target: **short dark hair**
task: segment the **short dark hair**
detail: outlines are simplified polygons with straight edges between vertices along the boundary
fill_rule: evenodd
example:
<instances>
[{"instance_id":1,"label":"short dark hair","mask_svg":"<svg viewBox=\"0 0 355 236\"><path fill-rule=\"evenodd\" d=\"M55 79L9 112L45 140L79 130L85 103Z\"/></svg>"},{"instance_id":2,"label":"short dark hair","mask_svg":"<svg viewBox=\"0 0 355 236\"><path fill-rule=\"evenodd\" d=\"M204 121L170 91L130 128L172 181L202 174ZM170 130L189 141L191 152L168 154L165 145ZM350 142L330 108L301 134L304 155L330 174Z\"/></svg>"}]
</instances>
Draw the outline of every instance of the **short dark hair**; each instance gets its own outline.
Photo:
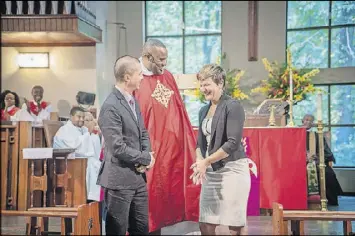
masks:
<instances>
[{"instance_id":1,"label":"short dark hair","mask_svg":"<svg viewBox=\"0 0 355 236\"><path fill-rule=\"evenodd\" d=\"M166 48L165 44L161 41L157 39L149 39L144 43L143 48L143 52L147 52L153 47L162 48L166 49Z\"/></svg>"},{"instance_id":2,"label":"short dark hair","mask_svg":"<svg viewBox=\"0 0 355 236\"><path fill-rule=\"evenodd\" d=\"M1 101L0 100L1 104L1 109L4 109L5 107L5 100L4 102L6 95L10 93L14 95L15 99L15 106L18 107L19 107L20 101L19 96L17 95L18 94L10 90L6 90L2 92L0 97Z\"/></svg>"},{"instance_id":3,"label":"short dark hair","mask_svg":"<svg viewBox=\"0 0 355 236\"><path fill-rule=\"evenodd\" d=\"M82 107L77 106L73 107L70 111L70 115L73 116L78 112L85 112L85 111Z\"/></svg>"},{"instance_id":4,"label":"short dark hair","mask_svg":"<svg viewBox=\"0 0 355 236\"><path fill-rule=\"evenodd\" d=\"M43 92L44 92L44 88L43 87L39 85L35 85L34 87L33 85L32 91L35 89L39 89Z\"/></svg>"}]
</instances>

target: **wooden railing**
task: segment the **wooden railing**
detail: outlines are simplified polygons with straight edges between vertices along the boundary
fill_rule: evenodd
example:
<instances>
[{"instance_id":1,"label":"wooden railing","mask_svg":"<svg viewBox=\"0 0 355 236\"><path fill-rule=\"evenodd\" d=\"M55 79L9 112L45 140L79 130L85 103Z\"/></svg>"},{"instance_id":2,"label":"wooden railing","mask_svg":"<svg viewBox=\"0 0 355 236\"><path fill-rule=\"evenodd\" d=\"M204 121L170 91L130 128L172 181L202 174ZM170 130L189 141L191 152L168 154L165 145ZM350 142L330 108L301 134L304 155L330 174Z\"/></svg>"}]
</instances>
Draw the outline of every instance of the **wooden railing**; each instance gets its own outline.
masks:
<instances>
[{"instance_id":1,"label":"wooden railing","mask_svg":"<svg viewBox=\"0 0 355 236\"><path fill-rule=\"evenodd\" d=\"M96 16L88 6L88 1L5 1L6 4L1 6L1 13L7 15L75 15L86 21L95 25L96 23Z\"/></svg>"}]
</instances>

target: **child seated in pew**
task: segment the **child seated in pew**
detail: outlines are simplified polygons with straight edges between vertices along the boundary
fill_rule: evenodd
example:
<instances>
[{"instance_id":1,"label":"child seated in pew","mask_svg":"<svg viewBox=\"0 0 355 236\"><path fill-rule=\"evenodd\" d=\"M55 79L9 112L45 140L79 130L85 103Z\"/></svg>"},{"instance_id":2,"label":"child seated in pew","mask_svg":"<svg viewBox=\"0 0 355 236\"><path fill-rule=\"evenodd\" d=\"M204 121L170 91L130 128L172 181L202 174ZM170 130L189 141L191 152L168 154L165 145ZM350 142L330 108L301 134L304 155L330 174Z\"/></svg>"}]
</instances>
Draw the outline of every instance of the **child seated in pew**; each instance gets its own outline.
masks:
<instances>
[{"instance_id":1,"label":"child seated in pew","mask_svg":"<svg viewBox=\"0 0 355 236\"><path fill-rule=\"evenodd\" d=\"M19 96L14 92L9 90L5 90L1 95L1 121L17 121L19 118L19 110L20 112L19 103Z\"/></svg>"}]
</instances>

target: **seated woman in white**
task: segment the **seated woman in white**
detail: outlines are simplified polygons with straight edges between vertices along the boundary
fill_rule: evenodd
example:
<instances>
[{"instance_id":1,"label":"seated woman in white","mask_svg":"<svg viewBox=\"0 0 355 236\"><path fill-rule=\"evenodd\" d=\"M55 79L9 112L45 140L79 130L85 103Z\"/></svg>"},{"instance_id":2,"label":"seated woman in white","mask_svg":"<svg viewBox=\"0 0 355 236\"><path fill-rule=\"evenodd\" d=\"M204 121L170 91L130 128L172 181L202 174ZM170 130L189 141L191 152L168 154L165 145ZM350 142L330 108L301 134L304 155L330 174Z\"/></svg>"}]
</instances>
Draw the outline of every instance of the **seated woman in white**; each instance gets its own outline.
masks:
<instances>
[{"instance_id":1,"label":"seated woman in white","mask_svg":"<svg viewBox=\"0 0 355 236\"><path fill-rule=\"evenodd\" d=\"M31 121L35 123L36 124L42 124L43 119L44 120L49 120L50 118L50 112L52 111L52 107L50 103L42 100L43 96L44 90L42 86L37 85L32 88L32 92L31 93L33 97L33 100L29 101L25 98L25 102L22 107L22 113L29 113L27 114L21 114L21 120Z\"/></svg>"},{"instance_id":2,"label":"seated woman in white","mask_svg":"<svg viewBox=\"0 0 355 236\"><path fill-rule=\"evenodd\" d=\"M98 173L101 163L99 159L100 152L101 148L99 136L94 133L94 125L89 125L89 127L85 127L84 124L85 111L79 107L73 107L70 112L71 117L69 121L63 126L59 129L54 137L53 144L53 148L71 148L76 149L75 154L76 158L88 158L87 173L86 177L87 189L87 196L88 200L92 200L99 201L100 197L100 186L96 184Z\"/></svg>"}]
</instances>

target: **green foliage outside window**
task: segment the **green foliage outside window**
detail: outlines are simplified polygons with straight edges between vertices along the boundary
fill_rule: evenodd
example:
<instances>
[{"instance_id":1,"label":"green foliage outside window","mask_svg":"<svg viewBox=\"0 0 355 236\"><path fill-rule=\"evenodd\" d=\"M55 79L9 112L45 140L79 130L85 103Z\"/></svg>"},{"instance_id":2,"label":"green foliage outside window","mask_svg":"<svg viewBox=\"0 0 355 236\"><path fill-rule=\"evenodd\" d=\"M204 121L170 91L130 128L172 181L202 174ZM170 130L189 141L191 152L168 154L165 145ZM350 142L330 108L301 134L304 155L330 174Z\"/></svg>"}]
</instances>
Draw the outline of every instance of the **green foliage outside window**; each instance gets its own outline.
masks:
<instances>
[{"instance_id":1,"label":"green foliage outside window","mask_svg":"<svg viewBox=\"0 0 355 236\"><path fill-rule=\"evenodd\" d=\"M300 68L322 68L351 67L355 66L355 1L288 1L287 10L287 45L290 46L293 57L294 64Z\"/></svg>"}]
</instances>

